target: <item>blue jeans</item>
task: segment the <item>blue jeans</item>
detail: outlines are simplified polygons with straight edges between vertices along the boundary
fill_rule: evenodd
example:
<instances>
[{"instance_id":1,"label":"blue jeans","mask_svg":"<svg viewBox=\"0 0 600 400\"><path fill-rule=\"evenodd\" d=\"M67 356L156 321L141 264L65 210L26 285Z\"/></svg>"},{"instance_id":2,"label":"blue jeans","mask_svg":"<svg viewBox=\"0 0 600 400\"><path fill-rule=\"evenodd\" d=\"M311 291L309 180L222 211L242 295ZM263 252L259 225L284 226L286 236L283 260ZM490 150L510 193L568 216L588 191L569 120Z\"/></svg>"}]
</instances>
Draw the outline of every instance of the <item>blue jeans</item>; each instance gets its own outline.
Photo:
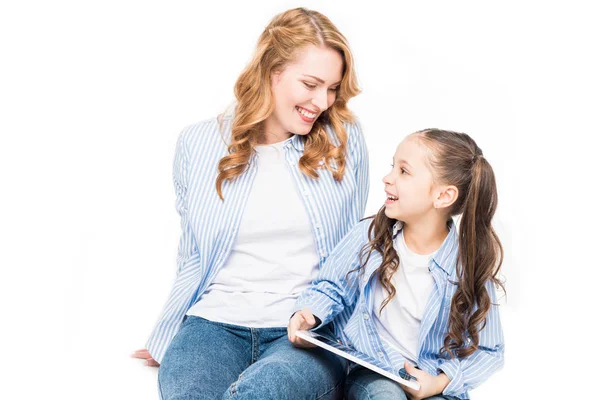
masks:
<instances>
[{"instance_id":1,"label":"blue jeans","mask_svg":"<svg viewBox=\"0 0 600 400\"><path fill-rule=\"evenodd\" d=\"M390 399L407 400L408 398L401 385L375 372L360 366L355 366L346 379L344 386L345 399L350 400L386 400ZM429 397L425 400L461 400L456 397L441 395Z\"/></svg>"},{"instance_id":2,"label":"blue jeans","mask_svg":"<svg viewBox=\"0 0 600 400\"><path fill-rule=\"evenodd\" d=\"M196 316L187 316L167 350L159 369L158 384L162 400L231 399L338 399L345 373L345 361L331 353L321 349L300 349L293 347L288 340L286 328L250 328L209 321Z\"/></svg>"}]
</instances>

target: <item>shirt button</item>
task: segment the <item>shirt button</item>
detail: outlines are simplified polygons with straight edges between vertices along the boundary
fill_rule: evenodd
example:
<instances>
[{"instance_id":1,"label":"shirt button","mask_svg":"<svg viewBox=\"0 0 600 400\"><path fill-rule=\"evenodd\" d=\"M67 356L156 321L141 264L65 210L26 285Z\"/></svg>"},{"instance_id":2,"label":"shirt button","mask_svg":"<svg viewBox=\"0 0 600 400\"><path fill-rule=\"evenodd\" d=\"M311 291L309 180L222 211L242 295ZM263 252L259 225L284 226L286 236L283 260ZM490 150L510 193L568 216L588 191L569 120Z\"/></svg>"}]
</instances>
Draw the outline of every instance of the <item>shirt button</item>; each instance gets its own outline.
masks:
<instances>
[{"instance_id":1,"label":"shirt button","mask_svg":"<svg viewBox=\"0 0 600 400\"><path fill-rule=\"evenodd\" d=\"M383 352L378 352L378 356L381 360L382 358L383 360L384 356Z\"/></svg>"},{"instance_id":2,"label":"shirt button","mask_svg":"<svg viewBox=\"0 0 600 400\"><path fill-rule=\"evenodd\" d=\"M309 192L306 190L304 190L303 193L304 196L307 197L309 196Z\"/></svg>"},{"instance_id":3,"label":"shirt button","mask_svg":"<svg viewBox=\"0 0 600 400\"><path fill-rule=\"evenodd\" d=\"M327 252L324 250L320 252L321 256L321 257L325 257L327 256Z\"/></svg>"},{"instance_id":4,"label":"shirt button","mask_svg":"<svg viewBox=\"0 0 600 400\"><path fill-rule=\"evenodd\" d=\"M366 313L364 313L363 316L364 319L367 320L369 319L369 315Z\"/></svg>"}]
</instances>

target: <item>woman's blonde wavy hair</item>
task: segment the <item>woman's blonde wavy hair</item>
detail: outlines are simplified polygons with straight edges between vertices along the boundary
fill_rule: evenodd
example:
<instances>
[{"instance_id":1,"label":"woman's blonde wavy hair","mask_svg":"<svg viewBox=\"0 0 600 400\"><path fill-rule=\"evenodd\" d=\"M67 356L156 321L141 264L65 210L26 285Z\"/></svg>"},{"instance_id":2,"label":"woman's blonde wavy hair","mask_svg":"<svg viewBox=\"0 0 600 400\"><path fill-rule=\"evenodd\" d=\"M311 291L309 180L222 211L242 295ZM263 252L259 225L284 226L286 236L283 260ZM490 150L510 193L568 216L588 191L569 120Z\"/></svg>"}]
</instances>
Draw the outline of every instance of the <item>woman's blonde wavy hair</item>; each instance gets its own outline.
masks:
<instances>
[{"instance_id":1,"label":"woman's blonde wavy hair","mask_svg":"<svg viewBox=\"0 0 600 400\"><path fill-rule=\"evenodd\" d=\"M317 168L323 167L329 169L338 182L344 176L347 135L344 124L355 120L347 106L348 100L360 93L354 68L353 58L346 39L327 17L317 12L303 8L296 8L284 12L274 17L259 38L256 51L252 59L238 78L234 88L237 103L231 131L231 138L228 148L229 154L222 158L218 165L219 174L216 180L216 189L219 196L223 200L222 187L225 180L232 181L244 172L248 165L255 144L264 126L264 122L274 110L275 102L271 87L271 74L280 71L297 56L298 50L307 45L323 46L336 50L341 54L343 61L342 79L333 105L321 114L314 123L311 132L303 138L305 146L304 153L299 161L299 168L306 175L318 180ZM330 142L325 127L329 123L340 144L336 147ZM322 159L326 160L324 166L318 164Z\"/></svg>"}]
</instances>

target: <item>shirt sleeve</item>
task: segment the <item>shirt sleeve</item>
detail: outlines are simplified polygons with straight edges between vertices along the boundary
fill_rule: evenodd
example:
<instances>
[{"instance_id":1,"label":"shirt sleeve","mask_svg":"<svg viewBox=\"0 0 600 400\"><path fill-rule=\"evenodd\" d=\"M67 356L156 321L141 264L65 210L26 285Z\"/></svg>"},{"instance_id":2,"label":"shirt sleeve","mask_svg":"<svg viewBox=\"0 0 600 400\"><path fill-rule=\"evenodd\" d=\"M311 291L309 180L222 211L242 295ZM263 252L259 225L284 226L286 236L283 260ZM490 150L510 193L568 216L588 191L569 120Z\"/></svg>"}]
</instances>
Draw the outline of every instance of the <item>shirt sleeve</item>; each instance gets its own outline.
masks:
<instances>
[{"instance_id":1,"label":"shirt sleeve","mask_svg":"<svg viewBox=\"0 0 600 400\"><path fill-rule=\"evenodd\" d=\"M364 243L363 232L368 221L363 221L355 226L340 242L334 249L321 269L317 278L310 287L301 293L296 303L295 312L307 307L317 318L321 319L321 324L312 329L317 329L329 323L341 312L348 307L353 307L359 296L358 277L360 272L347 273L360 266L360 251Z\"/></svg>"},{"instance_id":2,"label":"shirt sleeve","mask_svg":"<svg viewBox=\"0 0 600 400\"><path fill-rule=\"evenodd\" d=\"M173 165L173 180L176 197L176 209L180 217L180 223L182 230L179 242L177 257L177 274L184 270L194 266L193 264L198 262L198 258L193 256L198 253L198 248L194 238L189 219L187 195L189 168L189 155L185 143L185 136L183 132L179 137L177 143Z\"/></svg>"},{"instance_id":3,"label":"shirt sleeve","mask_svg":"<svg viewBox=\"0 0 600 400\"><path fill-rule=\"evenodd\" d=\"M486 317L486 324L483 330L479 334L480 343L478 348L474 353L467 357L462 359L455 358L447 361L439 366L438 369L445 373L451 381L443 392L443 395L458 396L478 386L490 377L493 373L502 368L504 361L504 342L498 307L496 300L496 291L493 283L490 280L486 285L492 304L491 308Z\"/></svg>"},{"instance_id":4,"label":"shirt sleeve","mask_svg":"<svg viewBox=\"0 0 600 400\"><path fill-rule=\"evenodd\" d=\"M368 151L363 133L361 124L357 121L347 126L349 149L351 156L355 163L354 177L356 184L356 198L355 202L357 209L358 219L362 218L365 212L370 185L369 166L369 158Z\"/></svg>"},{"instance_id":5,"label":"shirt sleeve","mask_svg":"<svg viewBox=\"0 0 600 400\"><path fill-rule=\"evenodd\" d=\"M180 216L182 232L180 238L176 260L177 268L176 278L167 301L147 342L146 346L153 359L161 363L169 343L168 338L172 338L178 329L179 323L187 310L187 303L175 308L177 301L189 286L194 284L194 273L199 270L200 257L197 245L189 219L187 194L189 170L189 154L185 144L185 130L178 138L173 166L173 176L176 198L176 210Z\"/></svg>"}]
</instances>

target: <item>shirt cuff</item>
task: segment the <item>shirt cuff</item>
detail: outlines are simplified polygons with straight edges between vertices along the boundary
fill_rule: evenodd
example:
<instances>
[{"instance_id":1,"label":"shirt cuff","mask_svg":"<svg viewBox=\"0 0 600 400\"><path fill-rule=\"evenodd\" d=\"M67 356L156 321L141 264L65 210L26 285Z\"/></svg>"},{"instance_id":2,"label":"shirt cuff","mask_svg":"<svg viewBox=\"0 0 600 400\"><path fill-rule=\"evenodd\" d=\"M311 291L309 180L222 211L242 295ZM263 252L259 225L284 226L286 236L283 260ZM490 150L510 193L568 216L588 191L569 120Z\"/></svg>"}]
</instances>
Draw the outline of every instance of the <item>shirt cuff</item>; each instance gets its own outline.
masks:
<instances>
[{"instance_id":1,"label":"shirt cuff","mask_svg":"<svg viewBox=\"0 0 600 400\"><path fill-rule=\"evenodd\" d=\"M457 396L463 393L463 383L462 372L460 369L460 364L457 359L453 359L446 362L437 367L450 379L450 383L446 387L442 393L442 394L446 395Z\"/></svg>"}]
</instances>

